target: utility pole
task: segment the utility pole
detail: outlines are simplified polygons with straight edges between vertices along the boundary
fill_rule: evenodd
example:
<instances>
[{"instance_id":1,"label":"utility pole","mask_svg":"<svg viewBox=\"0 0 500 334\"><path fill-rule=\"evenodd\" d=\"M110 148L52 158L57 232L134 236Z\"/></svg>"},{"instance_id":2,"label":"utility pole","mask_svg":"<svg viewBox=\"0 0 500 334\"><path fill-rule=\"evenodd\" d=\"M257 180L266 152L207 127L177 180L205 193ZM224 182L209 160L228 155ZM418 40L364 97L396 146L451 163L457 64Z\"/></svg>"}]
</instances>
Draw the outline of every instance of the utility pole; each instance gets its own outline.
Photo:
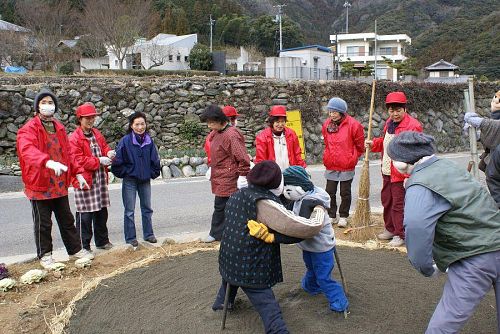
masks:
<instances>
[{"instance_id":1,"label":"utility pole","mask_svg":"<svg viewBox=\"0 0 500 334\"><path fill-rule=\"evenodd\" d=\"M346 7L346 26L345 33L348 34L348 23L349 9L351 6L351 4L346 0L343 6L345 9Z\"/></svg>"},{"instance_id":2,"label":"utility pole","mask_svg":"<svg viewBox=\"0 0 500 334\"><path fill-rule=\"evenodd\" d=\"M213 25L215 24L215 20L212 19L212 15L210 13L210 23L209 21L210 29L210 51L212 54L212 48L213 50L212 46L213 30Z\"/></svg>"},{"instance_id":3,"label":"utility pole","mask_svg":"<svg viewBox=\"0 0 500 334\"><path fill-rule=\"evenodd\" d=\"M375 58L374 65L374 79L377 80L377 59L378 55L377 48L377 38L378 40L377 31L377 20L375 20L375 33L374 50L374 54Z\"/></svg>"},{"instance_id":4,"label":"utility pole","mask_svg":"<svg viewBox=\"0 0 500 334\"><path fill-rule=\"evenodd\" d=\"M283 48L282 35L282 21L283 7L287 6L285 4L281 4L279 5L273 6L274 8L278 8L278 13L276 19L279 23L279 34L280 46L280 50L284 49Z\"/></svg>"}]
</instances>

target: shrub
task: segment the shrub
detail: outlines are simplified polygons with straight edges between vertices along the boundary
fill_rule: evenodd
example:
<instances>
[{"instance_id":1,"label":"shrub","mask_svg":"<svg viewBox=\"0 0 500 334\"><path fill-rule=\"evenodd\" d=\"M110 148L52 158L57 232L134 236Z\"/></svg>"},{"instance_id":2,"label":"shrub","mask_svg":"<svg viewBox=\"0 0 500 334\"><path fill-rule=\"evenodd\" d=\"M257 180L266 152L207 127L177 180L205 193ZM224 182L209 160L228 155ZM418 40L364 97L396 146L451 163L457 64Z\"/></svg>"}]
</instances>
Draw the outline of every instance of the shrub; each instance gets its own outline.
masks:
<instances>
[{"instance_id":1,"label":"shrub","mask_svg":"<svg viewBox=\"0 0 500 334\"><path fill-rule=\"evenodd\" d=\"M205 71L210 69L212 65L212 56L208 47L202 44L196 43L192 49L189 55L190 68L193 70L205 70Z\"/></svg>"},{"instance_id":2,"label":"shrub","mask_svg":"<svg viewBox=\"0 0 500 334\"><path fill-rule=\"evenodd\" d=\"M67 75L72 75L74 72L73 62L67 62L62 64L61 64L58 69L58 73L60 74Z\"/></svg>"},{"instance_id":3,"label":"shrub","mask_svg":"<svg viewBox=\"0 0 500 334\"><path fill-rule=\"evenodd\" d=\"M199 135L203 134L203 130L202 127L199 122L192 120L185 120L183 124L181 125L180 126L180 137L186 140L187 140L191 141L196 139Z\"/></svg>"}]
</instances>

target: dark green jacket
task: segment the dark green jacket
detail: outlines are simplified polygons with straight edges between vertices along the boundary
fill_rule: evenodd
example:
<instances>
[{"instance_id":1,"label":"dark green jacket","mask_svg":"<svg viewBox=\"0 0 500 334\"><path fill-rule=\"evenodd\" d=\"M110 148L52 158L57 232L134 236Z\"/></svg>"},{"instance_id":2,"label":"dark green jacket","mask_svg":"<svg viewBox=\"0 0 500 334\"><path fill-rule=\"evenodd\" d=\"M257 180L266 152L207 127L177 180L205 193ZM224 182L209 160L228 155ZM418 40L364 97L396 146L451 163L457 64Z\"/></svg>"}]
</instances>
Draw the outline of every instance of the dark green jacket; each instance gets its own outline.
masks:
<instances>
[{"instance_id":1,"label":"dark green jacket","mask_svg":"<svg viewBox=\"0 0 500 334\"><path fill-rule=\"evenodd\" d=\"M438 159L426 166L418 170L408 179L406 187L416 184L423 186L445 198L450 203L452 208L439 219L436 225L433 249L433 257L439 269L443 272L452 263L460 259L483 253L500 250L500 212L489 193L464 169L459 168L449 160Z\"/></svg>"},{"instance_id":2,"label":"dark green jacket","mask_svg":"<svg viewBox=\"0 0 500 334\"><path fill-rule=\"evenodd\" d=\"M260 187L250 185L233 194L227 202L225 210L225 225L219 253L219 270L223 279L232 285L253 288L269 288L283 281L280 252L280 243L295 243L302 240L285 236L271 230L275 235L275 243L268 244L250 235L247 223L250 219L257 220L257 201L267 199L280 202L278 198L269 191Z\"/></svg>"}]
</instances>

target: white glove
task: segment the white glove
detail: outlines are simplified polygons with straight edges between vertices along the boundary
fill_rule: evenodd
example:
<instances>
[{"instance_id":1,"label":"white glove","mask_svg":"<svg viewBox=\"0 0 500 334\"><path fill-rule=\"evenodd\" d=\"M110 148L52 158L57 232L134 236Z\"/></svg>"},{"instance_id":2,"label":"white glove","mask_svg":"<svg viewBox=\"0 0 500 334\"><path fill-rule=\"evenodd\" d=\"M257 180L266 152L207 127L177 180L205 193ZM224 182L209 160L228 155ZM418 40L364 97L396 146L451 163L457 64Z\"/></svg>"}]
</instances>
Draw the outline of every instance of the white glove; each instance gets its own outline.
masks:
<instances>
[{"instance_id":1,"label":"white glove","mask_svg":"<svg viewBox=\"0 0 500 334\"><path fill-rule=\"evenodd\" d=\"M107 166L111 165L112 161L110 158L106 157L100 157L98 158L99 160L101 165L106 166Z\"/></svg>"},{"instance_id":2,"label":"white glove","mask_svg":"<svg viewBox=\"0 0 500 334\"><path fill-rule=\"evenodd\" d=\"M445 274L446 272L447 274L448 268L445 273L441 272L438 268L436 264L433 264L434 271L432 275L429 277L434 278L435 278Z\"/></svg>"},{"instance_id":3,"label":"white glove","mask_svg":"<svg viewBox=\"0 0 500 334\"><path fill-rule=\"evenodd\" d=\"M248 184L246 176L239 176L237 182L237 188L240 189L247 187L248 187Z\"/></svg>"},{"instance_id":4,"label":"white glove","mask_svg":"<svg viewBox=\"0 0 500 334\"><path fill-rule=\"evenodd\" d=\"M464 121L472 126L476 128L479 128L483 120L483 118L477 114L472 112L467 112L464 117Z\"/></svg>"},{"instance_id":5,"label":"white glove","mask_svg":"<svg viewBox=\"0 0 500 334\"><path fill-rule=\"evenodd\" d=\"M209 167L205 175L205 177L208 181L209 180L211 179L211 167Z\"/></svg>"},{"instance_id":6,"label":"white glove","mask_svg":"<svg viewBox=\"0 0 500 334\"><path fill-rule=\"evenodd\" d=\"M68 168L68 167L63 164L56 161L50 160L49 159L46 163L46 168L52 169L55 173L56 176L60 176L63 172L67 172Z\"/></svg>"},{"instance_id":7,"label":"white glove","mask_svg":"<svg viewBox=\"0 0 500 334\"><path fill-rule=\"evenodd\" d=\"M83 176L84 175L78 174L77 173L76 177L79 184L79 188L82 189L86 188L89 189L90 189L89 185L88 184Z\"/></svg>"},{"instance_id":8,"label":"white glove","mask_svg":"<svg viewBox=\"0 0 500 334\"><path fill-rule=\"evenodd\" d=\"M110 159L114 159L116 155L116 151L114 150L110 150L109 152L108 150L107 157Z\"/></svg>"}]
</instances>

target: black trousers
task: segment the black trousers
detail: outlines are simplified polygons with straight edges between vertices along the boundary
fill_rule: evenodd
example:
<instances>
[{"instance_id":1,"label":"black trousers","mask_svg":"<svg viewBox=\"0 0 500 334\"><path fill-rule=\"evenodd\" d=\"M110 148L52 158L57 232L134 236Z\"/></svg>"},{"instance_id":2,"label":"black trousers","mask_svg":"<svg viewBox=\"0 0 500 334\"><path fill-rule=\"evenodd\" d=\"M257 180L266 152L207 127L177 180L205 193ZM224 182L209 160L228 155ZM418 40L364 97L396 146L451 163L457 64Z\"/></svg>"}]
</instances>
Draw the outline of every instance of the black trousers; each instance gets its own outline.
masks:
<instances>
[{"instance_id":1,"label":"black trousers","mask_svg":"<svg viewBox=\"0 0 500 334\"><path fill-rule=\"evenodd\" d=\"M108 215L108 211L106 207L94 212L76 212L76 229L79 236L81 240L82 247L88 250L91 250L90 243L94 234L95 239L95 243L96 247L101 247L105 245L109 242L107 225Z\"/></svg>"},{"instance_id":2,"label":"black trousers","mask_svg":"<svg viewBox=\"0 0 500 334\"><path fill-rule=\"evenodd\" d=\"M223 230L225 225L224 226L225 215L224 213L226 204L229 198L230 197L223 197L215 196L214 205L214 211L212 216L211 227L209 234L214 238L219 241L222 239Z\"/></svg>"},{"instance_id":3,"label":"black trousers","mask_svg":"<svg viewBox=\"0 0 500 334\"><path fill-rule=\"evenodd\" d=\"M82 247L74 223L74 219L69 204L68 196L44 200L31 200L32 211L32 215L34 223L34 235L38 258L41 258L44 254L52 252L53 248L51 232L52 232L52 213L54 213L60 232L62 240L69 255L72 255L80 251Z\"/></svg>"},{"instance_id":4,"label":"black trousers","mask_svg":"<svg viewBox=\"0 0 500 334\"><path fill-rule=\"evenodd\" d=\"M280 307L271 288L264 288L260 289L256 288L242 287L230 285L230 292L228 302L229 303L234 305L234 303L238 289L241 288L245 294L246 294L253 306L259 314L263 323L266 334L276 333L283 334L289 333L286 325L284 321ZM214 304L215 307L223 306L227 282L223 279Z\"/></svg>"},{"instance_id":5,"label":"black trousers","mask_svg":"<svg viewBox=\"0 0 500 334\"><path fill-rule=\"evenodd\" d=\"M339 215L341 218L345 218L349 217L349 212L351 204L352 199L351 190L351 186L353 179L345 181L337 181L327 180L326 188L326 192L330 195L331 199L330 204L330 208L328 211L330 217L335 219L337 210L337 206L336 195L339 182L340 184L340 191L341 203L339 209Z\"/></svg>"}]
</instances>

